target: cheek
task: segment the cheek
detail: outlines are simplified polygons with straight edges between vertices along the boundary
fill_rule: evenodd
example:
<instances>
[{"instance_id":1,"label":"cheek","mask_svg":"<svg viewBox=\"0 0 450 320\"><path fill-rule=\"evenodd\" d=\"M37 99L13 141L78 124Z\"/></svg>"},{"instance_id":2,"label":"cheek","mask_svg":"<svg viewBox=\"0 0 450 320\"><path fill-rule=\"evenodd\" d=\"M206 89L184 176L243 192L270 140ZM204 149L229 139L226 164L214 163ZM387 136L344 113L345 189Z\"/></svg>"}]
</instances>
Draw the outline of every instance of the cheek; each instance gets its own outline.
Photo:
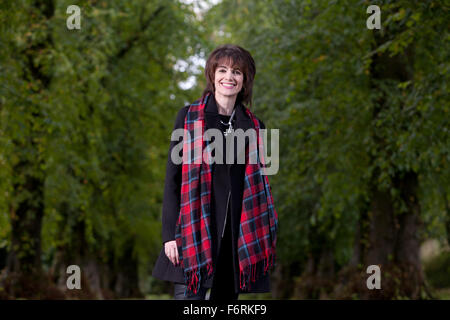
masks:
<instances>
[{"instance_id":1,"label":"cheek","mask_svg":"<svg viewBox=\"0 0 450 320\"><path fill-rule=\"evenodd\" d=\"M239 87L242 88L243 86L243 81L244 83L243 78L241 78L239 82Z\"/></svg>"}]
</instances>

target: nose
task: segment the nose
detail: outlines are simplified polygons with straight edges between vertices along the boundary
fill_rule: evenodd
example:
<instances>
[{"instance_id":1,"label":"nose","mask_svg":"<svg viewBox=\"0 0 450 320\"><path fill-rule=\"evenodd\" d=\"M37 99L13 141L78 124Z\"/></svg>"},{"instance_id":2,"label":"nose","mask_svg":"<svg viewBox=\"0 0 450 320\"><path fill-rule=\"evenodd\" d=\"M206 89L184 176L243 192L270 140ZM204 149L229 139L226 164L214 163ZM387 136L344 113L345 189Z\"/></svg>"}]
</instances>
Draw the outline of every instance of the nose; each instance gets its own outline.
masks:
<instances>
[{"instance_id":1,"label":"nose","mask_svg":"<svg viewBox=\"0 0 450 320\"><path fill-rule=\"evenodd\" d=\"M234 77L233 71L230 69L228 71L227 69L226 76L226 80L232 80Z\"/></svg>"}]
</instances>

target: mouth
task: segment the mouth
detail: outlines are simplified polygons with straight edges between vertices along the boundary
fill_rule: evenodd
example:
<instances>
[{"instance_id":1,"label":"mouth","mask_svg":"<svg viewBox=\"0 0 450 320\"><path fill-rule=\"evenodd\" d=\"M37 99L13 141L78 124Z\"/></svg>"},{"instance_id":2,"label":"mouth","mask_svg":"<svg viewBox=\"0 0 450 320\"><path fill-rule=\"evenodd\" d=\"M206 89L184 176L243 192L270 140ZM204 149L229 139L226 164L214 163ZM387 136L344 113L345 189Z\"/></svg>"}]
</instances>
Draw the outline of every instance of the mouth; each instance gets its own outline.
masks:
<instances>
[{"instance_id":1,"label":"mouth","mask_svg":"<svg viewBox=\"0 0 450 320\"><path fill-rule=\"evenodd\" d=\"M237 84L226 82L220 82L221 86L227 89L232 89L237 86L235 85Z\"/></svg>"}]
</instances>

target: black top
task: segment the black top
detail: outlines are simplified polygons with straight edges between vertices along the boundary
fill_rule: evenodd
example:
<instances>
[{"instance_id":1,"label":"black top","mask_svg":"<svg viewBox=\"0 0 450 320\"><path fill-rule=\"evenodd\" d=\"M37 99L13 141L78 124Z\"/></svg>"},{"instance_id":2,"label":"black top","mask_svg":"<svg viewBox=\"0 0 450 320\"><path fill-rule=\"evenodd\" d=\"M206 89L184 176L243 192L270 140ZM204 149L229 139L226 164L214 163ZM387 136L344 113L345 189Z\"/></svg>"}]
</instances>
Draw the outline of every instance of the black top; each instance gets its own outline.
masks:
<instances>
[{"instance_id":1,"label":"black top","mask_svg":"<svg viewBox=\"0 0 450 320\"><path fill-rule=\"evenodd\" d=\"M211 208L211 214L215 219L215 223L212 228L218 229L211 233L216 235L216 239L213 243L213 252L216 252L216 255L212 255L214 259L218 255L221 239L224 234L224 229L230 222L230 217L226 210L231 208L229 202L231 199L230 164L226 164L226 138L223 133L228 129L228 125L223 125L219 120L218 125L218 129L222 132L223 144L222 163L214 163L212 166L212 198L213 204ZM219 114L219 119L226 123L228 123L230 116Z\"/></svg>"}]
</instances>

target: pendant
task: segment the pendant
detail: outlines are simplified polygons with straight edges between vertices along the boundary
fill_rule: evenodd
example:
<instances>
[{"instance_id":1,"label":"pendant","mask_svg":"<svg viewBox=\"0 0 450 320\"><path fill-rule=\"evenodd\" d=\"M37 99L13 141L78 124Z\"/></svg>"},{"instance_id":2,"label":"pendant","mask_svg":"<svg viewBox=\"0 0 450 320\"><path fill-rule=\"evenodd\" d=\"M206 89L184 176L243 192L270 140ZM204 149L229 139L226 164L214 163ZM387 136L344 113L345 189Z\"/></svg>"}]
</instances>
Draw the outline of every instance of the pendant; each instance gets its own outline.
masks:
<instances>
[{"instance_id":1,"label":"pendant","mask_svg":"<svg viewBox=\"0 0 450 320\"><path fill-rule=\"evenodd\" d=\"M224 135L225 137L229 134L233 133L234 131L232 127L229 127L225 132L224 130Z\"/></svg>"}]
</instances>

